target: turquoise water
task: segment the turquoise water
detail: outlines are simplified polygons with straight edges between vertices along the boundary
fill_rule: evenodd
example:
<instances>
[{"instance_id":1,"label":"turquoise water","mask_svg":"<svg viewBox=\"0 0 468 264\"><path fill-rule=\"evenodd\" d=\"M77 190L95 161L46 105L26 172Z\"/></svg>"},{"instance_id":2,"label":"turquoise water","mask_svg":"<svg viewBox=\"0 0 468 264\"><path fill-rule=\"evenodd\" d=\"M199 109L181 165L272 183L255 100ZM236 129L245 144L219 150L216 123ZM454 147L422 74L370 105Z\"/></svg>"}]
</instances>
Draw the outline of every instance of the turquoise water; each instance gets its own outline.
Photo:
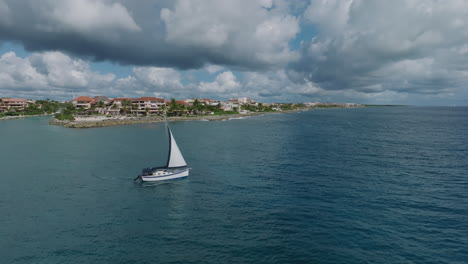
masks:
<instances>
[{"instance_id":1,"label":"turquoise water","mask_svg":"<svg viewBox=\"0 0 468 264\"><path fill-rule=\"evenodd\" d=\"M187 179L158 184L142 184L132 182L142 167L164 165L166 141L163 124L148 124L79 130L47 125L47 118L33 118L0 122L0 263L468 263L468 108L457 107L447 108L401 107L394 108L328 109L292 114L274 114L237 120L210 122L178 122L170 124L177 142L192 170Z\"/></svg>"}]
</instances>

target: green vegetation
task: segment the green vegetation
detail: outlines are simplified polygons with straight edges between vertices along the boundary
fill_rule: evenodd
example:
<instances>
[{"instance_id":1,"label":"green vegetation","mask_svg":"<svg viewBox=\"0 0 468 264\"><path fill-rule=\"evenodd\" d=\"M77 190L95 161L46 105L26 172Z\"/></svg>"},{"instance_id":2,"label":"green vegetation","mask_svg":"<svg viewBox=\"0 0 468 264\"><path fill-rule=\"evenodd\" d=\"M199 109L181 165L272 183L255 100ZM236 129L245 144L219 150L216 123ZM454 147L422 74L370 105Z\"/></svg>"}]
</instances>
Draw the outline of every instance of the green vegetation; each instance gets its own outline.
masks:
<instances>
[{"instance_id":1,"label":"green vegetation","mask_svg":"<svg viewBox=\"0 0 468 264\"><path fill-rule=\"evenodd\" d=\"M74 119L73 115L71 114L57 113L59 114L55 114L55 118L58 120L66 120L73 121Z\"/></svg>"},{"instance_id":2,"label":"green vegetation","mask_svg":"<svg viewBox=\"0 0 468 264\"><path fill-rule=\"evenodd\" d=\"M92 104L90 109L78 108L71 103L62 103L47 99L45 100L39 100L23 109L10 108L8 112L0 113L0 117L14 116L31 115L55 114L55 118L59 120L74 120L74 116L81 115L101 115L103 108L111 107L113 109L120 109L120 114L126 115L130 115L134 110L138 109L138 105L133 104L128 100L122 100L120 108L117 104L107 105L102 101ZM164 111L169 116L192 116L215 115L232 115L240 113L238 107L234 107L231 111L224 111L221 106L221 103L210 105L196 98L191 105L177 101L173 97L168 104L161 106L158 112L160 116ZM264 104L261 103L257 104L245 104L240 106L242 111L255 112L263 112L286 111L307 108L302 104ZM153 114L148 108L144 111L143 116L147 116ZM0 105L3 103L0 100ZM323 106L326 107L333 107L331 106Z\"/></svg>"},{"instance_id":3,"label":"green vegetation","mask_svg":"<svg viewBox=\"0 0 468 264\"><path fill-rule=\"evenodd\" d=\"M68 120L73 121L74 119L73 114L77 112L75 111L79 111L82 109L75 109L75 107L70 103L65 103L62 105L61 112L54 115L57 120Z\"/></svg>"},{"instance_id":4,"label":"green vegetation","mask_svg":"<svg viewBox=\"0 0 468 264\"><path fill-rule=\"evenodd\" d=\"M11 108L7 112L3 113L0 114L0 117L13 116L18 116L39 115L52 114L58 111L62 106L62 104L56 101L55 101L47 99L45 100L38 100L34 103L29 105L23 109L19 109ZM1 105L3 101L0 101Z\"/></svg>"},{"instance_id":5,"label":"green vegetation","mask_svg":"<svg viewBox=\"0 0 468 264\"><path fill-rule=\"evenodd\" d=\"M132 103L128 100L123 100L121 101L122 107L121 111L125 114L131 113L130 112L130 111L132 107Z\"/></svg>"},{"instance_id":6,"label":"green vegetation","mask_svg":"<svg viewBox=\"0 0 468 264\"><path fill-rule=\"evenodd\" d=\"M265 106L261 103L259 103L258 106L258 111L261 112L273 112L276 110L273 110L273 106L272 105L266 106Z\"/></svg>"},{"instance_id":7,"label":"green vegetation","mask_svg":"<svg viewBox=\"0 0 468 264\"><path fill-rule=\"evenodd\" d=\"M64 104L57 101L47 99L45 100L40 100L36 101L37 106L38 105L41 105L41 109L43 112L44 113L51 114L57 112L62 106Z\"/></svg>"}]
</instances>

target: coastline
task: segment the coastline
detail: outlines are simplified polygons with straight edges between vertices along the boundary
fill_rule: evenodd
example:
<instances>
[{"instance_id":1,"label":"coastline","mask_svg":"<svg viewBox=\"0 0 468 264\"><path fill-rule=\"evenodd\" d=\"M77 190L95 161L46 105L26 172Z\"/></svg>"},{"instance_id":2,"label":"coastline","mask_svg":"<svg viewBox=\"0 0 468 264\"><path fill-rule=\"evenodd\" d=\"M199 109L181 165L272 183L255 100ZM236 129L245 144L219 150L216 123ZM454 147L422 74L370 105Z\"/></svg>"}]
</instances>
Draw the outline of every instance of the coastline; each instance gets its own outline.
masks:
<instances>
[{"instance_id":1,"label":"coastline","mask_svg":"<svg viewBox=\"0 0 468 264\"><path fill-rule=\"evenodd\" d=\"M89 118L80 118L82 119L77 121L59 120L53 118L49 120L49 124L54 125L60 125L69 128L92 128L114 126L137 124L148 123L160 122L164 122L164 118L160 116L140 117L132 117L118 116L120 117L106 119L93 117ZM254 112L243 114L222 115L198 116L189 116L171 117L167 117L167 121L219 121L245 117L255 116L267 114L290 113L294 113L298 112L309 111L313 109L299 109L297 110L292 110L276 112Z\"/></svg>"},{"instance_id":2,"label":"coastline","mask_svg":"<svg viewBox=\"0 0 468 264\"><path fill-rule=\"evenodd\" d=\"M40 115L28 115L14 116L10 116L0 117L0 121L5 120L22 119L22 118L35 117L47 116L51 116L54 114L42 114Z\"/></svg>"}]
</instances>

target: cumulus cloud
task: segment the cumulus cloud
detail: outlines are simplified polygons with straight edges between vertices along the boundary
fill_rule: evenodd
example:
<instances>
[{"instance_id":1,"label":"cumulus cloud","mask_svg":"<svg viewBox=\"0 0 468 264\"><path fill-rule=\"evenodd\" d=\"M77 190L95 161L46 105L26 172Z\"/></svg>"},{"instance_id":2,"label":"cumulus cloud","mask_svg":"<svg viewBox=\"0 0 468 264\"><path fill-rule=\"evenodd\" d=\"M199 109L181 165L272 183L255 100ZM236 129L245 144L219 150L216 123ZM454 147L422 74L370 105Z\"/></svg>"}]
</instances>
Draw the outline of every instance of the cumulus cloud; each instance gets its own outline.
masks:
<instances>
[{"instance_id":1,"label":"cumulus cloud","mask_svg":"<svg viewBox=\"0 0 468 264\"><path fill-rule=\"evenodd\" d=\"M202 92L210 94L210 93L217 94L225 94L237 91L241 88L241 84L233 73L229 71L221 73L217 76L213 82L201 82L198 86L198 90Z\"/></svg>"},{"instance_id":2,"label":"cumulus cloud","mask_svg":"<svg viewBox=\"0 0 468 264\"><path fill-rule=\"evenodd\" d=\"M140 66L173 67L181 69L200 68L208 64L232 66L244 69L257 69L283 66L298 58L298 52L289 49L289 43L299 31L299 25L296 17L288 13L288 8L281 5L275 6L272 1L253 1L249 0L233 1L228 0L160 1L156 2L147 0L138 1L118 0L26 0L22 1L10 0L1 0L0 5L0 14L10 14L1 17L0 21L10 18L10 23L0 23L0 38L22 43L30 51L59 50L90 59L111 61L122 64L130 64Z\"/></svg>"},{"instance_id":3,"label":"cumulus cloud","mask_svg":"<svg viewBox=\"0 0 468 264\"><path fill-rule=\"evenodd\" d=\"M325 95L327 92L319 87L311 81L305 79L301 82L292 82L290 75L295 73L288 73L285 69L260 73L256 72L248 72L244 74L244 79L243 79L245 90L252 94L256 94L257 97L262 97L265 99L271 98L275 100L278 99L283 98L288 95L299 96L304 96L304 99L309 99L312 97L317 97Z\"/></svg>"},{"instance_id":4,"label":"cumulus cloud","mask_svg":"<svg viewBox=\"0 0 468 264\"><path fill-rule=\"evenodd\" d=\"M208 73L213 74L218 72L224 69L222 68L224 67L217 65L207 65L205 68L205 69Z\"/></svg>"},{"instance_id":5,"label":"cumulus cloud","mask_svg":"<svg viewBox=\"0 0 468 264\"><path fill-rule=\"evenodd\" d=\"M258 1L244 0L240 1L197 0L193 1L178 1L173 9L165 8L161 9L161 17L165 24L167 31L166 40L170 43L184 47L207 48L232 61L243 60L245 64L252 63L268 65L284 64L298 59L298 54L290 50L288 42L293 39L299 31L299 24L297 18L288 14L286 8L280 8L273 10L264 9L273 7L272 1Z\"/></svg>"},{"instance_id":6,"label":"cumulus cloud","mask_svg":"<svg viewBox=\"0 0 468 264\"><path fill-rule=\"evenodd\" d=\"M118 29L132 32L137 31L141 31L141 29L135 22L125 7L119 3L107 3L98 1L86 0L50 0L45 2L45 8L39 9L42 16L50 20L56 26L55 30L71 30L81 32L86 34L95 31L106 32L104 31ZM52 25L47 25L50 30L54 29Z\"/></svg>"},{"instance_id":7,"label":"cumulus cloud","mask_svg":"<svg viewBox=\"0 0 468 264\"><path fill-rule=\"evenodd\" d=\"M0 60L0 90L4 92L14 90L32 94L33 86L38 91L75 89L97 94L108 94L112 96L159 95L166 97L192 95L250 96L272 101L287 98L304 101L316 98L329 101L380 102L399 99L402 103L453 97L467 98L468 72L468 2L458 0L407 0L385 1L361 0L325 0L303 1L271 0L162 0L158 1L106 0L0 0L0 41L20 42L31 55L22 58L13 53L4 53ZM92 72L90 64L94 60L134 66L133 72L129 76L118 78L114 76Z\"/></svg>"},{"instance_id":8,"label":"cumulus cloud","mask_svg":"<svg viewBox=\"0 0 468 264\"><path fill-rule=\"evenodd\" d=\"M16 56L15 52L7 52L0 57L0 83L2 84L1 88L7 91L11 88L20 88L28 90L31 87L45 87L47 82L47 78L44 74L40 74L35 67L33 67L28 59L24 59Z\"/></svg>"},{"instance_id":9,"label":"cumulus cloud","mask_svg":"<svg viewBox=\"0 0 468 264\"><path fill-rule=\"evenodd\" d=\"M89 64L81 59L74 59L60 52L55 52L35 53L30 56L25 58L19 57L13 52L7 52L0 57L0 91L4 95L32 97L46 95L56 95L59 97L68 96L65 94L74 91L89 91L93 89L99 89L102 84L106 86L114 81L115 77L113 74L101 74L91 71Z\"/></svg>"},{"instance_id":10,"label":"cumulus cloud","mask_svg":"<svg viewBox=\"0 0 468 264\"><path fill-rule=\"evenodd\" d=\"M468 57L460 56L466 43L468 26L468 3L464 1L428 1L422 0L402 1L389 1L348 0L344 1L332 0L318 0L312 2L303 15L307 22L319 28L319 33L303 45L301 62L295 65L294 69L303 73L304 77L317 83L320 87L330 90L344 90L349 89L362 93L380 93L387 91L410 93L431 94L446 93L464 88L467 83L465 67Z\"/></svg>"},{"instance_id":11,"label":"cumulus cloud","mask_svg":"<svg viewBox=\"0 0 468 264\"><path fill-rule=\"evenodd\" d=\"M134 75L135 73L135 78L144 84L144 86L151 87L159 91L176 92L183 89L181 81L180 73L175 70L170 68L152 67L137 67L133 69Z\"/></svg>"}]
</instances>

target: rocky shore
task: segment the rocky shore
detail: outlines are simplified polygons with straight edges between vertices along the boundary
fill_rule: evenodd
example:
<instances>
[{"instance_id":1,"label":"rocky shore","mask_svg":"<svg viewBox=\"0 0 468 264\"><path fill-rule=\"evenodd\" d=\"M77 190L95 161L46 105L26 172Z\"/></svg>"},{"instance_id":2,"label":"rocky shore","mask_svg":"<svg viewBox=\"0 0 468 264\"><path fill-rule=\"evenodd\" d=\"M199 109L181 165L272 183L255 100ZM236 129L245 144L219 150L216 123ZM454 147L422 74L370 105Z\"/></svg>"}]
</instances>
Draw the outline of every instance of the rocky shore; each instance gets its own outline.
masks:
<instances>
[{"instance_id":1,"label":"rocky shore","mask_svg":"<svg viewBox=\"0 0 468 264\"><path fill-rule=\"evenodd\" d=\"M162 122L164 121L164 118L159 116L151 116L149 117L125 117L103 118L98 118L94 117L88 118L78 118L74 121L62 120L58 120L54 118L49 121L49 124L54 125L61 125L65 127L72 128L89 128L102 127L124 125L145 123ZM305 110L299 110L297 111L267 112L255 112L243 114L224 115L198 116L167 117L167 121L192 121L196 120L203 121L215 121L226 120L245 117L254 116L272 113L286 113L303 111Z\"/></svg>"}]
</instances>

